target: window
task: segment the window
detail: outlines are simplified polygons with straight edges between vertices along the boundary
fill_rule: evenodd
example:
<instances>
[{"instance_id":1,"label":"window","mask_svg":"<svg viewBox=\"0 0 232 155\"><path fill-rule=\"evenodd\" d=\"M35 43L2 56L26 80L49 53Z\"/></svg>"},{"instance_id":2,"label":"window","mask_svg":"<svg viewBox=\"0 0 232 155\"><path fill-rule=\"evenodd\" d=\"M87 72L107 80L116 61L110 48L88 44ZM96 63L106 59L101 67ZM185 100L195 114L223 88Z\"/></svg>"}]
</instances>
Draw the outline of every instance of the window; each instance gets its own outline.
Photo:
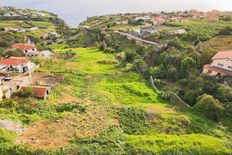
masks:
<instances>
[{"instance_id":1,"label":"window","mask_svg":"<svg viewBox=\"0 0 232 155\"><path fill-rule=\"evenodd\" d=\"M225 66L224 65L220 63L216 64L221 67Z\"/></svg>"},{"instance_id":2,"label":"window","mask_svg":"<svg viewBox=\"0 0 232 155\"><path fill-rule=\"evenodd\" d=\"M212 73L212 70L208 70L208 73Z\"/></svg>"},{"instance_id":3,"label":"window","mask_svg":"<svg viewBox=\"0 0 232 155\"><path fill-rule=\"evenodd\" d=\"M232 66L228 66L229 69L232 69Z\"/></svg>"},{"instance_id":4,"label":"window","mask_svg":"<svg viewBox=\"0 0 232 155\"><path fill-rule=\"evenodd\" d=\"M25 50L25 53L27 53L27 50Z\"/></svg>"}]
</instances>

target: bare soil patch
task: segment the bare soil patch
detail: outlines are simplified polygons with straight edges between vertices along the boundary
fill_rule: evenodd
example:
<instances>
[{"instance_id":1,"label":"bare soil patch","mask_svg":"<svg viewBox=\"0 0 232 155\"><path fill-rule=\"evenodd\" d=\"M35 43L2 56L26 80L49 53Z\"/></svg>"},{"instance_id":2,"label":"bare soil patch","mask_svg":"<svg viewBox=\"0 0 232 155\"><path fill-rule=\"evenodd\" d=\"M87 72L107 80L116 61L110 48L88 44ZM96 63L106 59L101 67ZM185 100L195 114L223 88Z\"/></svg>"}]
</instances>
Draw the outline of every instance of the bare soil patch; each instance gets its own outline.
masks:
<instances>
[{"instance_id":1,"label":"bare soil patch","mask_svg":"<svg viewBox=\"0 0 232 155\"><path fill-rule=\"evenodd\" d=\"M75 97L68 94L64 94L61 98L56 101L55 104L61 104L76 103L82 103L82 100L79 99Z\"/></svg>"},{"instance_id":2,"label":"bare soil patch","mask_svg":"<svg viewBox=\"0 0 232 155\"><path fill-rule=\"evenodd\" d=\"M41 122L30 127L25 130L19 137L17 141L20 143L24 143L32 146L35 148L43 149L56 148L63 147L67 145L71 139L75 138L76 139L89 138L93 137L98 136L101 131L106 128L115 123L109 116L107 111L104 107L95 105L91 101L87 100L82 100L82 104L86 105L86 111L83 113L81 113L77 110L69 114L64 118L60 120L55 121L51 121Z\"/></svg>"},{"instance_id":3,"label":"bare soil patch","mask_svg":"<svg viewBox=\"0 0 232 155\"><path fill-rule=\"evenodd\" d=\"M55 85L64 81L64 76L59 74L52 74L41 72L36 72L32 74L33 79L34 83L41 83Z\"/></svg>"}]
</instances>

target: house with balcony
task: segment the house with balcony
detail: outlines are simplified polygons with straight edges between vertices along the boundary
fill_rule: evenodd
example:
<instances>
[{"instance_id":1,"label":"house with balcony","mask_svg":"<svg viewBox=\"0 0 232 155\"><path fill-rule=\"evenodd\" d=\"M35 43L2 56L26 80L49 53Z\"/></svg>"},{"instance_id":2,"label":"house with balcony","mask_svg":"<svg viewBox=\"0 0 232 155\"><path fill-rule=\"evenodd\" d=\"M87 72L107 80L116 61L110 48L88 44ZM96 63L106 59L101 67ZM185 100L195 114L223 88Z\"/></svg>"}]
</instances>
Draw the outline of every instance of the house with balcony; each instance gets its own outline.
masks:
<instances>
[{"instance_id":1,"label":"house with balcony","mask_svg":"<svg viewBox=\"0 0 232 155\"><path fill-rule=\"evenodd\" d=\"M232 76L232 50L230 51L221 51L219 52L215 55L213 57L210 64L206 64L203 68L203 73L208 75L211 76L215 76L219 75L226 76Z\"/></svg>"}]
</instances>

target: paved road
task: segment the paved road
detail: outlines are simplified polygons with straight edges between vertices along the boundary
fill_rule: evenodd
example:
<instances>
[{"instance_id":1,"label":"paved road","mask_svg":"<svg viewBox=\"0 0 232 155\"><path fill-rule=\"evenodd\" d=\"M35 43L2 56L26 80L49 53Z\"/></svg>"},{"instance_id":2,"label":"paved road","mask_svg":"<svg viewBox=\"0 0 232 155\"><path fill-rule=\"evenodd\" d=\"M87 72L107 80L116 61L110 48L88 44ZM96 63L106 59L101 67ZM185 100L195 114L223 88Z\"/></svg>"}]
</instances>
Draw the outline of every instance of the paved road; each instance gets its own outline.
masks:
<instances>
[{"instance_id":1,"label":"paved road","mask_svg":"<svg viewBox=\"0 0 232 155\"><path fill-rule=\"evenodd\" d=\"M126 33L118 31L114 31L114 32L128 37L128 38L143 42L144 43L145 43L157 46L157 45L161 45L158 43L146 40L143 39L135 36L128 33Z\"/></svg>"}]
</instances>

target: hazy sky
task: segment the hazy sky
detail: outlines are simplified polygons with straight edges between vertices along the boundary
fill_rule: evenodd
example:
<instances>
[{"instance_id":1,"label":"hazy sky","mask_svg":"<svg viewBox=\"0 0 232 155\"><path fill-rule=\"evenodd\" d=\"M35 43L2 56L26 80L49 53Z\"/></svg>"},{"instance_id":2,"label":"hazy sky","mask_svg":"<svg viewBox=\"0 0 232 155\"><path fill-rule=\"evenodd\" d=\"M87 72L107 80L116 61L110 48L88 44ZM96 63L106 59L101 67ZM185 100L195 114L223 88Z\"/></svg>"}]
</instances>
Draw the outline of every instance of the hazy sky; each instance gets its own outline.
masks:
<instances>
[{"instance_id":1,"label":"hazy sky","mask_svg":"<svg viewBox=\"0 0 232 155\"><path fill-rule=\"evenodd\" d=\"M164 10L165 11L193 9L204 10L210 10L214 9L225 10L232 10L232 0L0 0L0 6L13 6L26 8L30 8L50 11L57 14L62 18L66 20L69 25L76 26L80 22L86 19L87 16L102 15L111 13L138 12L147 12L160 11Z\"/></svg>"}]
</instances>

